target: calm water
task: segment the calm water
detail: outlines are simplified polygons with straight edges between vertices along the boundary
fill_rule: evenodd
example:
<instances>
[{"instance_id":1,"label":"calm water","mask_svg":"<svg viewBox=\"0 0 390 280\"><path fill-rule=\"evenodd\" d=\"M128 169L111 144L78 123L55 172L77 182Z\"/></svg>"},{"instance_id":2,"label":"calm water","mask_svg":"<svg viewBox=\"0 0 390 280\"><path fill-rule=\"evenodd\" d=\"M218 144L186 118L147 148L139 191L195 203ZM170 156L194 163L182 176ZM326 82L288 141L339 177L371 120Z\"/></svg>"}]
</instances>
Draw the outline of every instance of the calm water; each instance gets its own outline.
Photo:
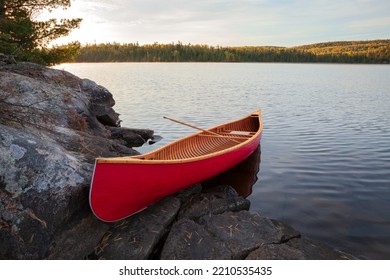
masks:
<instances>
[{"instance_id":1,"label":"calm water","mask_svg":"<svg viewBox=\"0 0 390 280\"><path fill-rule=\"evenodd\" d=\"M139 148L142 153L195 131L161 118L164 114L205 128L246 115L258 108L262 108L264 127L261 149L261 161L257 180L249 197L252 210L258 211L269 217L287 222L309 237L324 241L341 249L369 259L390 259L390 66L380 65L277 64L215 64L190 63L174 64L125 63L121 64L66 64L58 66L83 78L89 78L106 87L112 92L117 103L114 108L121 114L122 126L154 129L156 134L165 138L155 145Z\"/></svg>"}]
</instances>

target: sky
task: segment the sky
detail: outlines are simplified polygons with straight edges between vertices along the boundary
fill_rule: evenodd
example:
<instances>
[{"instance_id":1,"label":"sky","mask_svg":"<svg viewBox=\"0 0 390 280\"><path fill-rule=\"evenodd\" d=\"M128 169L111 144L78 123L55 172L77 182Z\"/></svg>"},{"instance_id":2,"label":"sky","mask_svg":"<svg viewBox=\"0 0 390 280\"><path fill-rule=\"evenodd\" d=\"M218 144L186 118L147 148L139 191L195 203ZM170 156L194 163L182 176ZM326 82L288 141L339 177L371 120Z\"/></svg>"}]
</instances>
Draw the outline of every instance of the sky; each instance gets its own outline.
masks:
<instances>
[{"instance_id":1,"label":"sky","mask_svg":"<svg viewBox=\"0 0 390 280\"><path fill-rule=\"evenodd\" d=\"M76 40L84 44L117 42L118 43L135 43L144 44L181 42L185 44L206 44L212 46L283 46L288 47L321 42L355 40L390 39L390 0L230 0L76 0L72 0L72 7L66 10L57 10L50 13L43 12L40 19L55 18L75 18L79 17L83 19L80 28L73 31L68 37L59 39L55 44L61 44Z\"/></svg>"}]
</instances>

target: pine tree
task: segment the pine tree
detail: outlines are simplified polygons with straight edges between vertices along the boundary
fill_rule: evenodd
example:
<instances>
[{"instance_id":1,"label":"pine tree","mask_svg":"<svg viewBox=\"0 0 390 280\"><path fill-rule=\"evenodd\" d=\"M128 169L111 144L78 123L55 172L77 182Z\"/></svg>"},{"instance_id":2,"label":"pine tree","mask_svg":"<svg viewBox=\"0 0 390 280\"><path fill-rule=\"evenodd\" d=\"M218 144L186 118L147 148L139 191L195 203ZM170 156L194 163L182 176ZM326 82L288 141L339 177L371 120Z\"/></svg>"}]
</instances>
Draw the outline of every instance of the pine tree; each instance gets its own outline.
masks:
<instances>
[{"instance_id":1,"label":"pine tree","mask_svg":"<svg viewBox=\"0 0 390 280\"><path fill-rule=\"evenodd\" d=\"M69 8L72 0L0 0L0 52L9 55L15 56L17 60L38 62L39 63L49 65L72 59L77 53L79 49L79 43L75 42L65 46L49 48L49 43L60 37L67 36L74 28L78 28L82 19L63 19L59 21L55 19L50 19L46 21L41 21L35 20L42 10L52 10L58 8Z\"/></svg>"}]
</instances>

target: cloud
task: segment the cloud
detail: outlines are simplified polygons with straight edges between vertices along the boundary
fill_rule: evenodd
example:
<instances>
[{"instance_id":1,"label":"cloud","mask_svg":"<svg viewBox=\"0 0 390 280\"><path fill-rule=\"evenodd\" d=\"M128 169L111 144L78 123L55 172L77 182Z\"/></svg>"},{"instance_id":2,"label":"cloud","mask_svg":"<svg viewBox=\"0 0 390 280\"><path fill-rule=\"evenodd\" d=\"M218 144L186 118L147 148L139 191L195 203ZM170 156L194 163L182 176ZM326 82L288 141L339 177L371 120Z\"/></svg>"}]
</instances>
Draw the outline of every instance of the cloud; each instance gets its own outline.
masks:
<instances>
[{"instance_id":1,"label":"cloud","mask_svg":"<svg viewBox=\"0 0 390 280\"><path fill-rule=\"evenodd\" d=\"M360 34L388 34L390 1L374 0L284 0L280 1L268 0L199 0L195 1L183 0L79 0L72 3L71 15L84 18L80 31L74 32L73 36L79 36L81 42L110 42L108 41L151 43L156 41L164 43L181 41L185 43L200 43L212 45L296 45L311 42L325 41L356 36Z\"/></svg>"}]
</instances>

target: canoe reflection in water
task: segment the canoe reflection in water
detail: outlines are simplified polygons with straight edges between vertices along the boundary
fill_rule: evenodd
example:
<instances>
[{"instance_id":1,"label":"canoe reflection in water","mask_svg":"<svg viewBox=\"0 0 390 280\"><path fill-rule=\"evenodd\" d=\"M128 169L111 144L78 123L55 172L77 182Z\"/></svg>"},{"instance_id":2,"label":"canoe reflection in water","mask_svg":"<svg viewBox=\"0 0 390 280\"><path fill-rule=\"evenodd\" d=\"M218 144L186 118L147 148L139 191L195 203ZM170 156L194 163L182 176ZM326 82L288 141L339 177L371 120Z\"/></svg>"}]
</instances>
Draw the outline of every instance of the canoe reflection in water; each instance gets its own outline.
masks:
<instances>
[{"instance_id":1,"label":"canoe reflection in water","mask_svg":"<svg viewBox=\"0 0 390 280\"><path fill-rule=\"evenodd\" d=\"M232 168L219 175L212 178L201 183L203 187L208 188L217 186L222 185L229 185L233 187L237 192L241 196L245 198L249 196L252 192L252 188L258 179L258 174L260 169L261 155L261 147L259 146L248 158L239 164Z\"/></svg>"}]
</instances>

